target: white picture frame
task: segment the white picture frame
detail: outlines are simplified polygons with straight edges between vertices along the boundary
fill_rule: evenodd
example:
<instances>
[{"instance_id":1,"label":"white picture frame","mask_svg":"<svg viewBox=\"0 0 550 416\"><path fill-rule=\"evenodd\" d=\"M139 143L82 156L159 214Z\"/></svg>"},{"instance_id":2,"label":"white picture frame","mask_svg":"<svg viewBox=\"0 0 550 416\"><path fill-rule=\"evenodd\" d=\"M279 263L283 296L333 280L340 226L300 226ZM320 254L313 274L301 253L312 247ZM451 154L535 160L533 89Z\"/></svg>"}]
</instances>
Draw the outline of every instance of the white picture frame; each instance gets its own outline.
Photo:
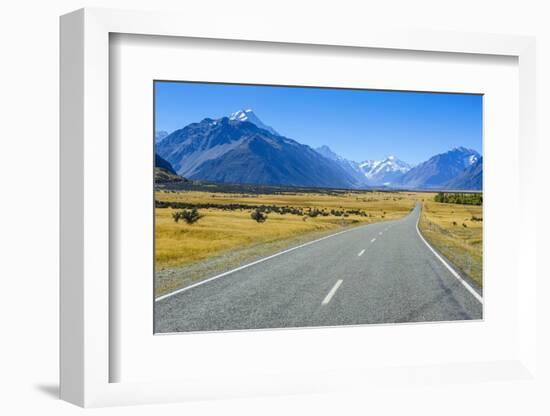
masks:
<instances>
[{"instance_id":1,"label":"white picture frame","mask_svg":"<svg viewBox=\"0 0 550 416\"><path fill-rule=\"evenodd\" d=\"M110 340L117 329L110 325L111 311L117 308L109 294L114 290L109 279L113 264L110 254L110 172L113 168L109 152L109 112L110 82L109 68L110 34L122 34L234 40L291 44L438 52L443 54L502 55L518 58L519 71L519 194L518 209L520 213L534 212L532 173L535 148L535 40L529 37L458 33L438 33L385 30L377 28L333 32L312 28L306 32L300 27L288 26L283 32L276 23L257 25L245 19L237 24L219 19L207 24L201 19L188 19L174 14L100 9L83 9L61 17L61 340L61 398L81 406L99 406L188 400L196 398L236 397L271 394L334 391L350 386L337 381L354 373L349 382L354 385L396 382L407 378L406 371L401 373L395 369L383 368L365 374L348 369L334 370L338 376L332 381L319 381L317 372L294 374L285 369L280 375L234 384L232 374L221 374L215 382L204 378L173 381L113 382L110 367L119 358L110 347ZM516 274L521 270L522 278L517 292L518 342L516 354L498 362L484 361L457 366L451 362L442 362L436 371L467 380L469 375L482 371L500 378L522 380L536 373L536 310L535 295L537 274L534 248L536 221L533 215L521 215L518 238L518 258ZM420 361L419 377L429 377L434 371L433 365L423 369ZM241 343L247 334L240 333ZM472 382L480 381L474 375Z\"/></svg>"}]
</instances>

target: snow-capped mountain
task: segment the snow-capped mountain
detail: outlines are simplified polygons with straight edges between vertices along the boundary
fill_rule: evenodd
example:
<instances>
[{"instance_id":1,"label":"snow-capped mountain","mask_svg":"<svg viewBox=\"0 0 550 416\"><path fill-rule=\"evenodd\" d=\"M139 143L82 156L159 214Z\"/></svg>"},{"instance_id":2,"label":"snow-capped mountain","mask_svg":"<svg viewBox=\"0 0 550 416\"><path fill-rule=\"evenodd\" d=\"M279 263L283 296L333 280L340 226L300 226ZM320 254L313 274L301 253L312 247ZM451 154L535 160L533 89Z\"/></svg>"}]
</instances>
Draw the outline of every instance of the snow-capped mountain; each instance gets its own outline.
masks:
<instances>
[{"instance_id":1,"label":"snow-capped mountain","mask_svg":"<svg viewBox=\"0 0 550 416\"><path fill-rule=\"evenodd\" d=\"M356 188L356 181L339 164L321 155L310 147L291 139L270 133L267 129L258 127L255 123L246 122L236 115L233 119L225 117L216 120L207 118L198 123L194 123L174 132L158 143L157 150L160 156L170 163L178 174L189 179L238 184L253 184L287 186L299 186L329 188Z\"/></svg>"},{"instance_id":2,"label":"snow-capped mountain","mask_svg":"<svg viewBox=\"0 0 550 416\"><path fill-rule=\"evenodd\" d=\"M399 185L406 188L413 189L446 189L448 183L464 173L465 169L475 165L478 160L481 164L481 155L474 150L461 147L457 147L447 152L433 156L428 160L416 166L407 172L401 179Z\"/></svg>"},{"instance_id":3,"label":"snow-capped mountain","mask_svg":"<svg viewBox=\"0 0 550 416\"><path fill-rule=\"evenodd\" d=\"M391 155L382 160L373 160L365 161L359 164L359 167L370 185L383 185L390 186L399 181L400 178L411 169L410 165L394 156Z\"/></svg>"},{"instance_id":4,"label":"snow-capped mountain","mask_svg":"<svg viewBox=\"0 0 550 416\"><path fill-rule=\"evenodd\" d=\"M352 176L357 180L357 187L374 186L391 186L397 182L407 171L411 169L410 165L394 156L389 156L382 160L368 160L360 163L345 158L332 151L327 145L314 149L323 156L336 162Z\"/></svg>"},{"instance_id":5,"label":"snow-capped mountain","mask_svg":"<svg viewBox=\"0 0 550 416\"><path fill-rule=\"evenodd\" d=\"M244 110L240 110L231 114L228 120L235 121L239 121L243 122L247 121L252 123L258 127L258 128L266 130L272 134L277 136L281 136L278 132L271 127L263 123L255 114L252 109L248 109Z\"/></svg>"},{"instance_id":6,"label":"snow-capped mountain","mask_svg":"<svg viewBox=\"0 0 550 416\"><path fill-rule=\"evenodd\" d=\"M266 125L250 110L242 110L218 119L206 118L198 123L192 123L168 135L157 142L156 148L158 153L177 174L187 178L217 182L331 188L363 189L380 187L402 189L482 189L482 157L477 151L460 147L432 157L428 160L413 167L394 156L389 156L382 160L369 160L359 163L342 157L325 145L315 149L290 138L279 135L272 127Z\"/></svg>"},{"instance_id":7,"label":"snow-capped mountain","mask_svg":"<svg viewBox=\"0 0 550 416\"><path fill-rule=\"evenodd\" d=\"M318 153L327 158L337 163L351 176L356 180L356 186L361 187L367 185L367 181L359 164L360 163L344 158L343 156L339 155L334 152L328 146L324 145L315 149Z\"/></svg>"}]
</instances>

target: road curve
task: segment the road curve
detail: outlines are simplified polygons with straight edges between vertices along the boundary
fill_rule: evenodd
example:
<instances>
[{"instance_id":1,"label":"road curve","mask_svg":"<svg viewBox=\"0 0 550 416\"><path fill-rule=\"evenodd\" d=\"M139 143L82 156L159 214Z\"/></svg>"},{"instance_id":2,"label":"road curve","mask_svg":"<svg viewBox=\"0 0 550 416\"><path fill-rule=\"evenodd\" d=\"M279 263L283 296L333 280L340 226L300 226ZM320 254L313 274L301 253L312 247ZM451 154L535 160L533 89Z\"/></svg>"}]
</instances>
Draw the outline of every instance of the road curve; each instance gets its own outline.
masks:
<instances>
[{"instance_id":1,"label":"road curve","mask_svg":"<svg viewBox=\"0 0 550 416\"><path fill-rule=\"evenodd\" d=\"M482 304L430 249L417 233L417 223L422 207L418 203L410 214L400 220L377 223L359 227L296 249L156 301L155 306L155 333L198 331L299 327L482 319Z\"/></svg>"}]
</instances>

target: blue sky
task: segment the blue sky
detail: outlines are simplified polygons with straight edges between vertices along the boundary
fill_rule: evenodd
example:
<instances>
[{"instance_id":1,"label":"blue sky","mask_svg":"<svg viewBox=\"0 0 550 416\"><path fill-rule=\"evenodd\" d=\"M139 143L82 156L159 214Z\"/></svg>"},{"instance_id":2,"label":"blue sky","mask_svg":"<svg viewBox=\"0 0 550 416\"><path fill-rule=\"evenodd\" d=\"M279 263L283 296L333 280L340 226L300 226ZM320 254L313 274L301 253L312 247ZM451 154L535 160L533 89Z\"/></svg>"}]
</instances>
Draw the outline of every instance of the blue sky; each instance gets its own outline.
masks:
<instances>
[{"instance_id":1,"label":"blue sky","mask_svg":"<svg viewBox=\"0 0 550 416\"><path fill-rule=\"evenodd\" d=\"M156 130L173 131L208 117L219 118L241 109L251 108L264 123L271 126L281 134L312 147L327 145L335 152L351 160L359 161L383 158L391 154L411 164L417 164L436 154L461 146L474 149L482 154L482 95L473 95L338 89L303 88L171 82L156 82Z\"/></svg>"}]
</instances>

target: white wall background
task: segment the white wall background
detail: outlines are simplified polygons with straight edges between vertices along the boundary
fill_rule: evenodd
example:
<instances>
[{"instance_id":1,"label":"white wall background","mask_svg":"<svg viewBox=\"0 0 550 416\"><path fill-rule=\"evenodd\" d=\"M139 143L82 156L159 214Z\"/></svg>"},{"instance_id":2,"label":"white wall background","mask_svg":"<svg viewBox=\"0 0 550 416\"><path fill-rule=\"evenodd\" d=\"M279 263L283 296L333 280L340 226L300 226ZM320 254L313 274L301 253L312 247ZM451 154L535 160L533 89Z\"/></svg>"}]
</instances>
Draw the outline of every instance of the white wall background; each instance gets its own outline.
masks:
<instances>
[{"instance_id":1,"label":"white wall background","mask_svg":"<svg viewBox=\"0 0 550 416\"><path fill-rule=\"evenodd\" d=\"M189 19L214 13L228 16L245 13L251 18L274 19L281 23L281 31L287 21L300 22L306 31L309 25L323 25L329 31L337 31L339 26L355 25L360 28L372 21L387 21L388 25L446 30L520 34L538 36L538 80L539 188L548 191L549 175L541 165L548 159L550 131L548 120L550 113L550 32L548 2L543 0L433 0L356 1L242 0L229 2L204 0L190 3L174 0L74 0L14 0L3 2L0 11L0 110L2 150L0 154L0 175L2 187L2 200L0 204L0 234L1 238L0 275L1 282L0 315L2 338L0 345L0 412L7 415L42 413L62 415L80 413L81 409L57 400L58 364L58 162L58 19L60 15L81 7L105 7L174 10L187 13ZM349 413L392 414L501 414L550 414L550 404L545 395L549 391L550 307L545 301L550 291L550 284L543 280L538 288L540 316L539 325L541 375L548 384L534 389L528 382L524 385L492 384L461 386L459 395L453 385L436 385L415 389L396 397L388 386L387 394L371 397L368 391L338 393L327 395L237 400L93 410L97 414L148 414L152 413L213 415L218 414L345 414ZM549 231L546 209L548 197L540 196L539 266L544 276L543 261L550 248L545 237Z\"/></svg>"}]
</instances>

